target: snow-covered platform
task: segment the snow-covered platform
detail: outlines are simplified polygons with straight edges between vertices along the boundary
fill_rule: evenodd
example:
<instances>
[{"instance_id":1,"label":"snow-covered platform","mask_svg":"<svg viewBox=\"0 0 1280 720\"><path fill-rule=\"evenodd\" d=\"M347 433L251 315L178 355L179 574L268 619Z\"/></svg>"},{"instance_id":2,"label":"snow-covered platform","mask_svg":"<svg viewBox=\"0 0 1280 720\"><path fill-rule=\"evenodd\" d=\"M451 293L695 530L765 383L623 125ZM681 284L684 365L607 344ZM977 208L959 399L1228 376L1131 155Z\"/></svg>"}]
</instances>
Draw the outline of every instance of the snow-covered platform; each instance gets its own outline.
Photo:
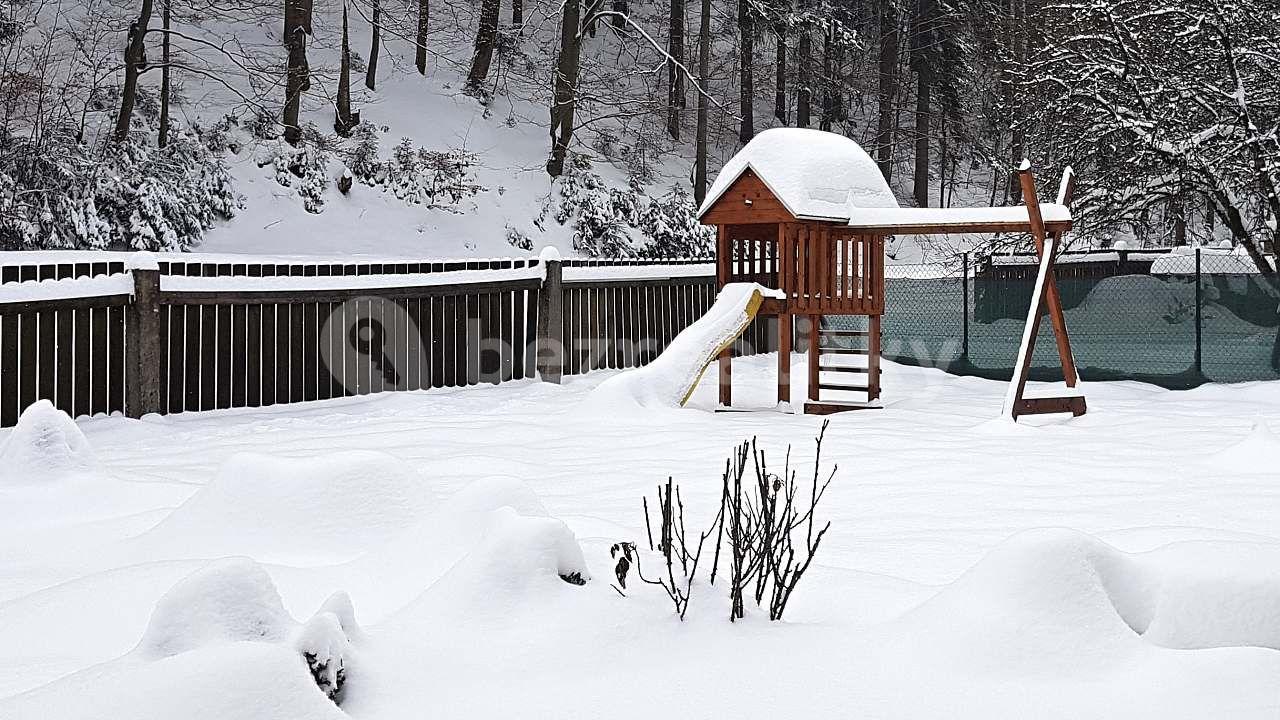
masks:
<instances>
[{"instance_id":1,"label":"snow-covered platform","mask_svg":"<svg viewBox=\"0 0 1280 720\"><path fill-rule=\"evenodd\" d=\"M1280 382L1171 392L1132 383L1091 384L1089 416L997 420L1005 384L886 364L896 398L879 412L832 417L823 457L840 468L820 511L833 525L784 622L728 622L724 588L696 585L688 622L679 623L660 589L639 587L622 597L611 588L610 544L646 537L640 498L671 475L680 485L691 526L716 506L725 459L735 443L755 435L772 458L808 462L821 419L774 410L775 356L740 358L736 404L772 412L717 414L715 383L703 381L685 409L642 408L619 394L615 403L586 402L609 372L568 379L564 386L535 383L384 395L262 409L66 423L46 412L0 438L0 601L0 718L354 718L799 717L1276 718L1280 712L1280 439ZM341 712L320 693L299 652L346 662L346 692ZM557 575L590 577L579 587Z\"/></svg>"}]
</instances>

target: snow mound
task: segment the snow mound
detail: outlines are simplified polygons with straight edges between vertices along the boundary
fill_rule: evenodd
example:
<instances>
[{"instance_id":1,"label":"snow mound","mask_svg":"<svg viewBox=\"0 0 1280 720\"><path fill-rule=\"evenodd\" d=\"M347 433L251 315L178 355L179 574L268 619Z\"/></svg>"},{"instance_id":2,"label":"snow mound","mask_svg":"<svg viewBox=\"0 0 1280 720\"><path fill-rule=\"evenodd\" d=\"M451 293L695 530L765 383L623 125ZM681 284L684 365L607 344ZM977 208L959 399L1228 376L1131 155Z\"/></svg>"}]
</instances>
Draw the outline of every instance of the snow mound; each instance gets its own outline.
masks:
<instances>
[{"instance_id":1,"label":"snow mound","mask_svg":"<svg viewBox=\"0 0 1280 720\"><path fill-rule=\"evenodd\" d=\"M1254 420L1250 433L1243 439L1205 459L1206 464L1223 471L1254 473L1269 473L1273 471L1276 457L1280 457L1280 438L1273 433L1264 419L1259 417Z\"/></svg>"},{"instance_id":2,"label":"snow mound","mask_svg":"<svg viewBox=\"0 0 1280 720\"><path fill-rule=\"evenodd\" d=\"M502 507L488 514L482 538L456 564L404 611L410 617L437 617L441 615L464 615L470 618L482 613L492 617L509 617L523 604L540 600L554 600L559 593L573 591L591 578L582 550L573 532L562 522L554 518L522 516L510 507Z\"/></svg>"},{"instance_id":3,"label":"snow mound","mask_svg":"<svg viewBox=\"0 0 1280 720\"><path fill-rule=\"evenodd\" d=\"M474 481L454 494L441 506L439 515L444 518L454 517L472 519L478 514L485 513L504 507L511 507L519 515L533 517L547 517L548 512L538 496L526 483L516 478L502 476L485 478Z\"/></svg>"},{"instance_id":4,"label":"snow mound","mask_svg":"<svg viewBox=\"0 0 1280 720\"><path fill-rule=\"evenodd\" d=\"M772 128L759 133L724 165L707 194L698 214L704 214L749 167L794 216L848 221L856 208L899 207L896 199L875 162L856 142L844 136L819 130L795 128Z\"/></svg>"},{"instance_id":5,"label":"snow mound","mask_svg":"<svg viewBox=\"0 0 1280 720\"><path fill-rule=\"evenodd\" d=\"M630 404L646 407L674 407L683 405L697 385L707 366L723 348L727 346L747 328L765 297L783 297L782 293L755 283L730 283L723 288L706 314L678 334L668 345L661 355L645 366L621 373L602 382L588 398L587 402L607 408Z\"/></svg>"},{"instance_id":6,"label":"snow mound","mask_svg":"<svg viewBox=\"0 0 1280 720\"><path fill-rule=\"evenodd\" d=\"M915 647L930 646L959 666L1019 674L1050 673L1104 665L1158 646L1185 649L1249 646L1280 647L1280 545L1261 546L1244 543L1178 543L1149 553L1127 554L1088 535L1068 530L1041 530L1019 533L1003 543L953 583L900 619Z\"/></svg>"},{"instance_id":7,"label":"snow mound","mask_svg":"<svg viewBox=\"0 0 1280 720\"><path fill-rule=\"evenodd\" d=\"M230 558L210 564L176 584L158 602L138 649L142 653L154 658L171 656L213 644L242 641L281 642L287 639L295 623L283 607L281 599L268 573L258 563L246 558Z\"/></svg>"},{"instance_id":8,"label":"snow mound","mask_svg":"<svg viewBox=\"0 0 1280 720\"><path fill-rule=\"evenodd\" d=\"M128 718L132 720L170 720L177 717L201 720L333 720L347 717L333 702L340 699L352 658L350 629L354 627L354 612L345 593L334 594L311 620L301 626L286 611L267 571L248 558L230 558L209 564L175 584L158 602L142 639L133 653L72 675L0 703L0 718Z\"/></svg>"},{"instance_id":9,"label":"snow mound","mask_svg":"<svg viewBox=\"0 0 1280 720\"><path fill-rule=\"evenodd\" d=\"M343 720L350 718L320 691L295 648L265 643L238 643L211 647L150 662L138 663L126 658L91 668L0 704L0 715L8 720L98 720L106 718L137 720Z\"/></svg>"},{"instance_id":10,"label":"snow mound","mask_svg":"<svg viewBox=\"0 0 1280 720\"><path fill-rule=\"evenodd\" d=\"M0 450L0 480L11 482L40 482L97 473L99 469L96 457L86 438L72 419L48 400L39 400L26 408L10 432L8 439Z\"/></svg>"},{"instance_id":11,"label":"snow mound","mask_svg":"<svg viewBox=\"0 0 1280 720\"><path fill-rule=\"evenodd\" d=\"M284 458L244 453L229 458L210 482L142 538L144 542L157 543L168 553L189 557L248 555L262 561L296 564L341 562L392 539L426 515L436 502L428 483L401 460L381 452L347 451L302 458Z\"/></svg>"},{"instance_id":12,"label":"snow mound","mask_svg":"<svg viewBox=\"0 0 1280 720\"><path fill-rule=\"evenodd\" d=\"M352 640L361 640L364 635L363 630L356 620L353 604L347 592L343 591L337 591L330 596L321 606L316 614L332 614L346 637Z\"/></svg>"}]
</instances>

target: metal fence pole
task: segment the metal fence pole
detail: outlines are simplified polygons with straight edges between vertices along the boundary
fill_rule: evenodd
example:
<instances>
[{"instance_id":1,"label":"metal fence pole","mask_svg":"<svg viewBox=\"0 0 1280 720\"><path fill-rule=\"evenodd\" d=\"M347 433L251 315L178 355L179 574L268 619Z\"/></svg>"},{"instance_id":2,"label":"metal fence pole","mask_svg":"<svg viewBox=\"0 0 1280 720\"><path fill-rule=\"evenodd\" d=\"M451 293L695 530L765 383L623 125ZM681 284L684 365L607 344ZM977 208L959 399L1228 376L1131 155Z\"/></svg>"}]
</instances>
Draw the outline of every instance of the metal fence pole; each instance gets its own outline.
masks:
<instances>
[{"instance_id":1,"label":"metal fence pole","mask_svg":"<svg viewBox=\"0 0 1280 720\"><path fill-rule=\"evenodd\" d=\"M962 293L963 299L962 322L962 351L961 358L967 362L969 354L969 252L963 253L962 270Z\"/></svg>"},{"instance_id":2,"label":"metal fence pole","mask_svg":"<svg viewBox=\"0 0 1280 720\"><path fill-rule=\"evenodd\" d=\"M1201 250L1198 246L1195 251L1195 334L1194 371L1197 376L1203 376L1202 353L1202 310L1203 300L1201 254Z\"/></svg>"}]
</instances>

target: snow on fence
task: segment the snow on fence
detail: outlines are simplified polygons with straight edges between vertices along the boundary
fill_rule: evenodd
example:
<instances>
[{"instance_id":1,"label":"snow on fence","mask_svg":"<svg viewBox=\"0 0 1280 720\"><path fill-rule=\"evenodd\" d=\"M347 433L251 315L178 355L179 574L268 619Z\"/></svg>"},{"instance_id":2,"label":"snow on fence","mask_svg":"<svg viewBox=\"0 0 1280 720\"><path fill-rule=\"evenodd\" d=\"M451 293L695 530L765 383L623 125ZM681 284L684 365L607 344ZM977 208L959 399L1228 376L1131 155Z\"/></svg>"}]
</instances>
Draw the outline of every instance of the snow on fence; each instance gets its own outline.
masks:
<instances>
[{"instance_id":1,"label":"snow on fence","mask_svg":"<svg viewBox=\"0 0 1280 720\"><path fill-rule=\"evenodd\" d=\"M644 364L710 307L715 295L714 267L705 258L652 261L541 260L537 258L441 261L348 262L231 256L167 255L137 264L126 254L44 253L59 262L5 264L10 257L0 257L0 426L12 426L22 408L44 397L72 415L165 413L269 405L386 391L449 387L577 373ZM741 353L770 350L772 336L760 321L737 345Z\"/></svg>"}]
</instances>

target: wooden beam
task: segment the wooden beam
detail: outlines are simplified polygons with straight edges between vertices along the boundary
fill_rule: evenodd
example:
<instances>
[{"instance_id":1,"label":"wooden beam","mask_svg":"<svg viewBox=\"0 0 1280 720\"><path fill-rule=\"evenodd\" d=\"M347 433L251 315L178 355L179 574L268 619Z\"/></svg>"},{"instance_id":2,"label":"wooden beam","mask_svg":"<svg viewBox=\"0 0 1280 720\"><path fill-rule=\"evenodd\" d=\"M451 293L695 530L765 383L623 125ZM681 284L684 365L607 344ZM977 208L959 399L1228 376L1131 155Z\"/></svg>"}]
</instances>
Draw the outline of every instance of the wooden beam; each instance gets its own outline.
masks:
<instances>
[{"instance_id":1,"label":"wooden beam","mask_svg":"<svg viewBox=\"0 0 1280 720\"><path fill-rule=\"evenodd\" d=\"M1076 417L1084 415L1087 408L1085 398L1081 396L1063 396L1055 397L1021 398L1017 404L1017 415L1070 413Z\"/></svg>"},{"instance_id":2,"label":"wooden beam","mask_svg":"<svg viewBox=\"0 0 1280 720\"><path fill-rule=\"evenodd\" d=\"M839 403L806 402L804 406L804 413L814 415L827 415L842 412L860 410L871 410L882 409L882 406L873 404Z\"/></svg>"},{"instance_id":3,"label":"wooden beam","mask_svg":"<svg viewBox=\"0 0 1280 720\"><path fill-rule=\"evenodd\" d=\"M862 234L883 236L890 235L921 234L981 234L1004 233L1023 233L1030 232L1030 226L1027 221L972 221L938 222L934 221L913 223L909 222L886 224L849 224L851 228ZM1045 228L1052 232L1065 232L1072 229L1072 221L1049 221L1044 223Z\"/></svg>"},{"instance_id":4,"label":"wooden beam","mask_svg":"<svg viewBox=\"0 0 1280 720\"><path fill-rule=\"evenodd\" d=\"M1049 274L1046 279L1047 308L1054 331L1060 361L1063 371L1064 381L1068 387L1076 387L1078 377L1068 335L1059 292L1056 282L1056 277L1051 263ZM1029 168L1019 170L1020 183L1030 219L1032 237L1038 254L1042 256L1046 251L1046 229L1042 221L1036 188L1033 176ZM1050 252L1056 253L1062 234L1054 230L1051 235ZM1074 184L1068 178L1068 187L1064 188L1068 193Z\"/></svg>"}]
</instances>

